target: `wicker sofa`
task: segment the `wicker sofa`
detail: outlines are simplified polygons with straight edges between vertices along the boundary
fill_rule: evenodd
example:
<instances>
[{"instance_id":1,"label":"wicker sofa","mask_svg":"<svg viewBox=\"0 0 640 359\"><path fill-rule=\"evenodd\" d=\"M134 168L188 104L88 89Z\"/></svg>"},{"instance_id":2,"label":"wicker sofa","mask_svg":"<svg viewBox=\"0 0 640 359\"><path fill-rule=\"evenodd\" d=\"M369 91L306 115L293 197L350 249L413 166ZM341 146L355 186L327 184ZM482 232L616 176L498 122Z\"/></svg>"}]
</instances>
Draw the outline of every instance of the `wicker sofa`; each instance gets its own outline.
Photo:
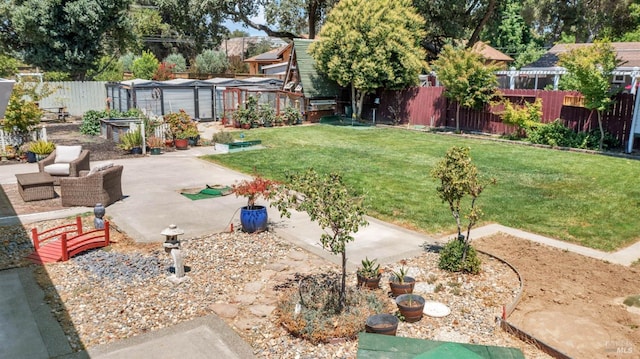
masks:
<instances>
[{"instance_id":1,"label":"wicker sofa","mask_svg":"<svg viewBox=\"0 0 640 359\"><path fill-rule=\"evenodd\" d=\"M85 206L92 207L99 203L107 206L121 199L122 195L121 178L123 170L123 166L119 165L106 165L108 166L97 167L88 172L83 170L80 174L80 177L74 177L60 178L60 191L61 201L63 206Z\"/></svg>"},{"instance_id":2,"label":"wicker sofa","mask_svg":"<svg viewBox=\"0 0 640 359\"><path fill-rule=\"evenodd\" d=\"M39 172L46 172L54 178L54 185L60 185L60 178L71 177L78 177L81 171L89 171L90 167L90 151L86 150L81 150L81 146L60 146L49 155L49 156L38 162ZM58 156L59 152L64 152L64 156Z\"/></svg>"}]
</instances>

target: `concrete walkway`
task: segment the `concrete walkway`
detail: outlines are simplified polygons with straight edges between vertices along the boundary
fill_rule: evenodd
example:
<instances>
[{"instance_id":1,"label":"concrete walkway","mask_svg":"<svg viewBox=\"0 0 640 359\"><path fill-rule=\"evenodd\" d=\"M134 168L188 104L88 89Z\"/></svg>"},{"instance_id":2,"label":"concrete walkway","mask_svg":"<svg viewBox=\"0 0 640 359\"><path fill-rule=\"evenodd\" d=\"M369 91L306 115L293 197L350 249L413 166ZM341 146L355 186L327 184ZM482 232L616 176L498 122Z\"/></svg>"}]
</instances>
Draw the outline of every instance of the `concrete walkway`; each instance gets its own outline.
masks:
<instances>
[{"instance_id":1,"label":"concrete walkway","mask_svg":"<svg viewBox=\"0 0 640 359\"><path fill-rule=\"evenodd\" d=\"M229 327L215 316L201 318L105 346L90 348L88 352L71 354L61 329L56 321L45 315L49 310L43 301L42 294L33 295L34 283L28 268L0 271L0 356L10 358L80 357L105 358L171 358L175 357L194 358L216 357L252 358L251 348ZM107 208L107 214L117 226L137 241L158 243L159 249L164 238L159 233L170 224L176 224L185 231L184 239L229 230L231 222L238 229L239 221L238 209L245 204L245 199L231 195L212 199L192 201L179 194L182 188L202 188L206 185L229 185L248 176L196 158L200 155L218 153L213 147L197 147L186 151L178 151L157 156L110 161L124 166L122 182L125 198ZM443 243L447 238L437 239L370 218L369 226L362 228L355 236L357 240L347 245L348 265L350 270L354 270L364 257L377 258L380 263L391 263L403 258L419 254L423 245ZM319 243L321 229L303 213L293 213L291 219L282 219L274 209L269 208L270 228L282 238L335 263L339 263L339 258L323 249ZM490 225L473 230L472 239L500 232L619 264L628 265L640 256L640 243L614 253L606 253L499 225ZM89 208L71 208L60 211L0 219L0 225L19 222L25 223L63 217L92 210ZM15 183L15 174L38 171L34 163L1 167L0 183ZM39 323L39 317L45 318L46 323ZM100 164L92 161L92 166Z\"/></svg>"}]
</instances>

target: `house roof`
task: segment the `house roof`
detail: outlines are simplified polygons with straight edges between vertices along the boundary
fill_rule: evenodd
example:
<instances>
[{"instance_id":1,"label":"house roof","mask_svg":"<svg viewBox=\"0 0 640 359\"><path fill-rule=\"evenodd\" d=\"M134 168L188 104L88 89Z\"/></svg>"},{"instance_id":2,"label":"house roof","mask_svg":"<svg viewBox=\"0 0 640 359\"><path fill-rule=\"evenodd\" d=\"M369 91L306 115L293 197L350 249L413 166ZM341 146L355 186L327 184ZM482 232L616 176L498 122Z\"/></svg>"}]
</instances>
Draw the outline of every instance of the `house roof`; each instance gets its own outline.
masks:
<instances>
[{"instance_id":1,"label":"house roof","mask_svg":"<svg viewBox=\"0 0 640 359\"><path fill-rule=\"evenodd\" d=\"M287 45L276 49L273 49L266 52L252 57L245 60L245 62L271 62L279 60L282 60L282 56L286 49L289 48L290 44Z\"/></svg>"},{"instance_id":2,"label":"house roof","mask_svg":"<svg viewBox=\"0 0 640 359\"><path fill-rule=\"evenodd\" d=\"M228 57L233 56L242 56L242 54L250 44L256 44L261 41L266 40L270 41L273 46L284 46L288 44L281 39L272 37L258 36L254 36L252 37L241 37L224 40L222 42L218 48L219 51L225 52Z\"/></svg>"},{"instance_id":3,"label":"house roof","mask_svg":"<svg viewBox=\"0 0 640 359\"><path fill-rule=\"evenodd\" d=\"M575 44L556 44L550 49L539 59L532 63L522 68L537 68L556 67L559 60L559 55L568 52L573 49L592 45L592 43L579 43ZM617 54L617 57L621 59L624 67L640 67L640 42L612 42L611 44Z\"/></svg>"},{"instance_id":4,"label":"house roof","mask_svg":"<svg viewBox=\"0 0 640 359\"><path fill-rule=\"evenodd\" d=\"M472 46L472 50L482 55L485 59L489 60L498 61L503 61L507 62L514 61L514 59L498 50L485 43L481 41L478 41Z\"/></svg>"},{"instance_id":5,"label":"house roof","mask_svg":"<svg viewBox=\"0 0 640 359\"><path fill-rule=\"evenodd\" d=\"M299 39L294 39L293 44L297 64L290 64L290 67L295 65L298 72L300 80L302 84L302 93L307 98L329 98L338 96L340 93L340 89L337 83L329 79L324 75L319 73L315 66L315 61L308 52L309 45L315 40Z\"/></svg>"}]
</instances>

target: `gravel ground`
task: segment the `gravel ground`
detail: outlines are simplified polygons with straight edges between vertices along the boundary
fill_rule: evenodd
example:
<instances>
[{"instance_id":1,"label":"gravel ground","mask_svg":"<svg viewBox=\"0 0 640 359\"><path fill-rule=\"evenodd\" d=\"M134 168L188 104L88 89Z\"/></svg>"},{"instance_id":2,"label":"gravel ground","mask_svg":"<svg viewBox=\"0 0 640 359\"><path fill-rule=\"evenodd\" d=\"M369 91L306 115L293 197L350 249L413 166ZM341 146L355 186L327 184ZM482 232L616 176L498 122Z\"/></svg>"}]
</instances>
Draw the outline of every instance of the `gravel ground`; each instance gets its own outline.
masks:
<instances>
[{"instance_id":1,"label":"gravel ground","mask_svg":"<svg viewBox=\"0 0 640 359\"><path fill-rule=\"evenodd\" d=\"M214 313L222 318L252 346L258 358L355 358L357 350L357 340L338 340L332 344L314 345L291 336L281 327L275 325L275 307L281 293L277 287L291 280L296 273L309 274L340 270L332 263L300 249L268 232L250 235L240 232L214 234L202 237L183 239L182 245L188 280L176 285L169 280L172 261L159 244L136 244L124 234L113 230L114 243L111 247L86 253L68 261L34 268L55 314L65 329L73 347L80 349L111 342ZM425 251L405 261L410 273L417 281L415 292L448 305L452 314L443 318L424 317L417 323L400 323L397 336L518 347L524 351L527 358L548 358L540 351L506 334L496 327L495 316L500 315L502 305L511 302L516 294L518 283L516 276L507 266L489 257L483 257L483 272L476 276L446 273L437 269L437 254ZM0 253L0 268L27 265L21 258L31 250L26 232L17 226L0 227L3 249ZM385 268L380 290L389 291L387 280L391 270L399 268L400 264ZM59 224L61 220L38 223L40 230ZM355 273L349 273L348 282L355 285Z\"/></svg>"},{"instance_id":2,"label":"gravel ground","mask_svg":"<svg viewBox=\"0 0 640 359\"><path fill-rule=\"evenodd\" d=\"M275 325L275 308L281 294L277 287L290 281L296 273L311 274L340 270L332 263L300 249L268 232L250 235L241 232L212 234L207 236L183 239L182 245L188 280L177 285L170 281L172 260L159 244L136 244L122 232L112 230L112 246L75 257L67 262L33 267L54 313L65 329L71 345L77 350L111 342L214 313L223 319L251 345L258 358L356 358L357 340L337 340L332 344L315 345L291 336L281 327ZM515 275L506 265L483 255L483 272L476 276L447 273L437 269L437 254L424 251L405 261L410 275L417 279L415 292L449 306L452 314L443 318L424 317L417 323L400 323L397 336L465 342L489 345L509 346L521 348L527 358L549 358L541 351L503 332L496 326L495 317L501 313L501 307L515 298L518 282ZM92 150L92 161L130 157L109 141L77 134L78 123L48 125L49 137L59 144L82 142L83 147ZM0 230L0 269L30 265L23 258L32 251L27 229L17 226L2 226ZM385 269L380 290L389 291L387 281L390 271L399 269L400 263ZM35 224L39 230L59 225L65 221L48 221ZM349 273L348 283L356 284L355 273Z\"/></svg>"}]
</instances>

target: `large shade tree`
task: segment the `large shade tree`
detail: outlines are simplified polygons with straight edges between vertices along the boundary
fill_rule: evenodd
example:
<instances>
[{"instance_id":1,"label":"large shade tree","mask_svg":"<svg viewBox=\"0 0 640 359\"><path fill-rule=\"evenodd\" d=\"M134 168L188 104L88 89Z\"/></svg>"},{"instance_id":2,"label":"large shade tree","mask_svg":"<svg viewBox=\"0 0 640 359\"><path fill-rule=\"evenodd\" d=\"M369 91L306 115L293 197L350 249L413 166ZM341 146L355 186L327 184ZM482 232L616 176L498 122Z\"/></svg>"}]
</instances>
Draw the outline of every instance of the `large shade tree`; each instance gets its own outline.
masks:
<instances>
[{"instance_id":1,"label":"large shade tree","mask_svg":"<svg viewBox=\"0 0 640 359\"><path fill-rule=\"evenodd\" d=\"M425 54L420 45L423 34L424 19L416 13L409 0L342 0L334 7L320 33L319 40L311 45L309 51L315 60L318 70L342 86L351 89L351 99L355 114L360 117L365 94L374 93L377 88L401 89L418 83L418 76L426 66L424 60Z\"/></svg>"},{"instance_id":2,"label":"large shade tree","mask_svg":"<svg viewBox=\"0 0 640 359\"><path fill-rule=\"evenodd\" d=\"M465 40L470 48L478 40L481 32L495 11L497 0L412 0L413 4L417 10L426 20L424 27L426 34L423 40L423 45L428 52L430 58L436 58L445 45L460 40Z\"/></svg>"},{"instance_id":3,"label":"large shade tree","mask_svg":"<svg viewBox=\"0 0 640 359\"><path fill-rule=\"evenodd\" d=\"M445 88L445 96L450 99L456 102L456 131L460 132L460 108L479 109L487 103L494 95L497 84L497 78L494 72L499 69L494 64L485 64L485 59L479 54L469 49L455 48L450 45L446 45L440 55L432 64L432 68L436 72L438 79Z\"/></svg>"},{"instance_id":4,"label":"large shade tree","mask_svg":"<svg viewBox=\"0 0 640 359\"><path fill-rule=\"evenodd\" d=\"M47 71L69 72L74 79L83 79L87 70L93 68L103 54L110 53L126 47L132 36L127 10L131 0L13 0L0 3L0 12L4 18L0 27L0 41L6 52L18 54L24 62L37 66Z\"/></svg>"},{"instance_id":5,"label":"large shade tree","mask_svg":"<svg viewBox=\"0 0 640 359\"><path fill-rule=\"evenodd\" d=\"M613 103L612 96L613 94L610 82L613 70L621 64L621 60L616 57L616 53L610 43L606 42L597 42L592 45L586 46L577 46L566 53L560 54L560 59L558 65L566 68L572 79L572 83L575 87L574 89L582 93L584 97L584 107L592 111L596 111L600 133L599 149L602 150L605 135L602 118L602 113L608 109Z\"/></svg>"}]
</instances>

